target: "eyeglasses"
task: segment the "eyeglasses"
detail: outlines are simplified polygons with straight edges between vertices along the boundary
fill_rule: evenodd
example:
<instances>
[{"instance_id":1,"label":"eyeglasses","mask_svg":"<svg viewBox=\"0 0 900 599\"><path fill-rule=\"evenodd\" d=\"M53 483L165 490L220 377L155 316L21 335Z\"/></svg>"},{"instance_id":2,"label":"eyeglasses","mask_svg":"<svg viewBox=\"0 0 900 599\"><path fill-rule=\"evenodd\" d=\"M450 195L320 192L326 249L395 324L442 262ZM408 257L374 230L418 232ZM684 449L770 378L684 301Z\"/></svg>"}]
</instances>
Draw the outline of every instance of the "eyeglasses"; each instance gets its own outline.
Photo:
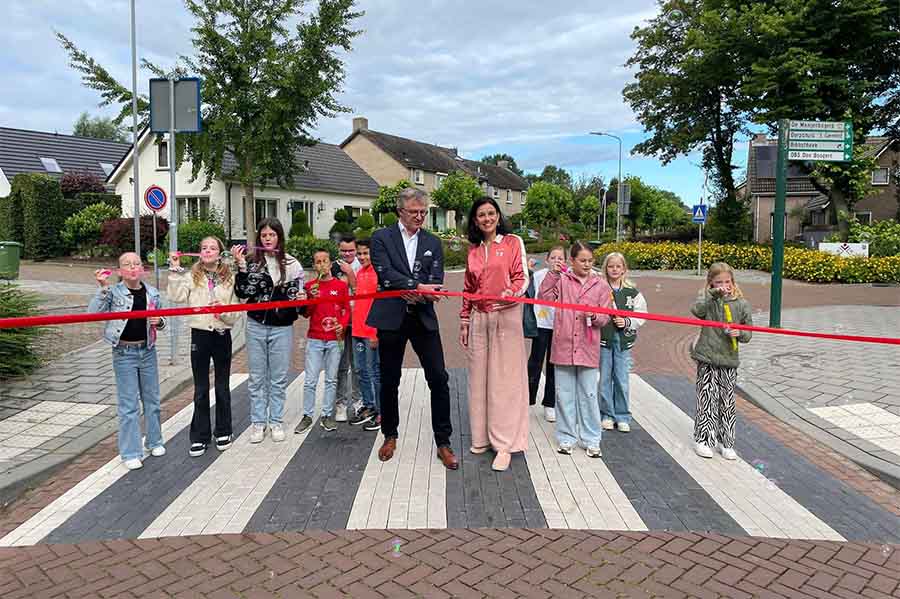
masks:
<instances>
[{"instance_id":1,"label":"eyeglasses","mask_svg":"<svg viewBox=\"0 0 900 599\"><path fill-rule=\"evenodd\" d=\"M427 215L428 211L427 209L421 210L410 210L405 208L401 210L409 215L422 218L423 218Z\"/></svg>"}]
</instances>

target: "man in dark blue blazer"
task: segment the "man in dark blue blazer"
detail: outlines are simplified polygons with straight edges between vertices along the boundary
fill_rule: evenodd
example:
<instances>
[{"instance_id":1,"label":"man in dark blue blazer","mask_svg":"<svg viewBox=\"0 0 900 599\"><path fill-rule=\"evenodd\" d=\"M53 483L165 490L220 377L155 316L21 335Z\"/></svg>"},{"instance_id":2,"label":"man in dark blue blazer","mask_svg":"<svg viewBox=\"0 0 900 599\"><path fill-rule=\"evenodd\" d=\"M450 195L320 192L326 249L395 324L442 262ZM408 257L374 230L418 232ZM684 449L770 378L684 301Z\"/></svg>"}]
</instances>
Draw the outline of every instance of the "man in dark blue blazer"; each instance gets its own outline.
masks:
<instances>
[{"instance_id":1,"label":"man in dark blue blazer","mask_svg":"<svg viewBox=\"0 0 900 599\"><path fill-rule=\"evenodd\" d=\"M396 449L399 421L398 393L406 344L410 341L422 365L431 394L432 425L438 456L447 469L458 469L458 461L450 446L452 428L450 416L450 398L447 374L434 304L441 297L427 294L440 289L444 279L442 246L438 238L421 228L427 214L428 204L427 196L419 189L405 189L398 195L397 208L399 224L375 231L371 240L371 260L378 277L380 291L410 291L402 297L374 300L366 324L378 329L378 343L381 374L380 408L381 412L381 430L385 438L378 457L383 461L391 460Z\"/></svg>"}]
</instances>

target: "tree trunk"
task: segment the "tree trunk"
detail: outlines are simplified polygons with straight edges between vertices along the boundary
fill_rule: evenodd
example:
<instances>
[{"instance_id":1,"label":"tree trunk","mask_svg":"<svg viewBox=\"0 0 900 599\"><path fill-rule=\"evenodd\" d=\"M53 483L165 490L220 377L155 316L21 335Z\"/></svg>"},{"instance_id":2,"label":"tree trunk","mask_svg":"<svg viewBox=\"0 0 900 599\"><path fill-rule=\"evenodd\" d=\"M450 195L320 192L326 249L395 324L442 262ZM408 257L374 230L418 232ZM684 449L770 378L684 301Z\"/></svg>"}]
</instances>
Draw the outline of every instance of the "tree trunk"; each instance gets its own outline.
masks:
<instances>
[{"instance_id":1,"label":"tree trunk","mask_svg":"<svg viewBox=\"0 0 900 599\"><path fill-rule=\"evenodd\" d=\"M850 204L842 192L834 188L830 190L830 197L833 215L838 228L838 232L841 241L847 241L849 234L849 228Z\"/></svg>"},{"instance_id":2,"label":"tree trunk","mask_svg":"<svg viewBox=\"0 0 900 599\"><path fill-rule=\"evenodd\" d=\"M255 237L257 225L255 211L255 184L252 177L252 162L248 159L243 160L243 172L242 183L244 191L244 200L243 200L245 219L246 237L248 246L256 245L256 241Z\"/></svg>"}]
</instances>

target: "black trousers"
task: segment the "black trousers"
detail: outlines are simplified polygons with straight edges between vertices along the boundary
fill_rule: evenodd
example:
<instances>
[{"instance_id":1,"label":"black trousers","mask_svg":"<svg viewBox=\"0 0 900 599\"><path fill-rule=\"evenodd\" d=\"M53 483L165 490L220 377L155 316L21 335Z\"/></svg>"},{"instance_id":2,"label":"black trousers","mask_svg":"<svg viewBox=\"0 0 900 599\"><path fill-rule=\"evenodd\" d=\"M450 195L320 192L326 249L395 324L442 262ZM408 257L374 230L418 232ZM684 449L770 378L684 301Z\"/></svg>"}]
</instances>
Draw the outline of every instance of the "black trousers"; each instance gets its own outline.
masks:
<instances>
[{"instance_id":1,"label":"black trousers","mask_svg":"<svg viewBox=\"0 0 900 599\"><path fill-rule=\"evenodd\" d=\"M378 330L381 383L380 399L381 415L381 429L385 438L398 437L399 416L398 393L406 344L410 342L421 363L431 394L431 405L432 425L436 447L449 446L452 429L450 414L449 376L446 370L441 340L439 331L433 331L426 329L415 312L408 312L400 329L395 331Z\"/></svg>"},{"instance_id":2,"label":"black trousers","mask_svg":"<svg viewBox=\"0 0 900 599\"><path fill-rule=\"evenodd\" d=\"M530 405L535 405L543 364L546 360L546 370L544 394L542 404L546 407L555 408L556 403L555 392L555 376L554 367L550 361L550 348L552 343L553 329L538 328L538 336L532 339L531 351L528 361L529 401Z\"/></svg>"},{"instance_id":3,"label":"black trousers","mask_svg":"<svg viewBox=\"0 0 900 599\"><path fill-rule=\"evenodd\" d=\"M194 386L194 411L190 429L190 439L192 443L210 443L212 439L210 416L209 377L209 364L211 358L214 366L216 402L215 437L232 435L232 423L230 385L230 374L232 355L232 341L230 329L222 333L191 328L191 362Z\"/></svg>"}]
</instances>

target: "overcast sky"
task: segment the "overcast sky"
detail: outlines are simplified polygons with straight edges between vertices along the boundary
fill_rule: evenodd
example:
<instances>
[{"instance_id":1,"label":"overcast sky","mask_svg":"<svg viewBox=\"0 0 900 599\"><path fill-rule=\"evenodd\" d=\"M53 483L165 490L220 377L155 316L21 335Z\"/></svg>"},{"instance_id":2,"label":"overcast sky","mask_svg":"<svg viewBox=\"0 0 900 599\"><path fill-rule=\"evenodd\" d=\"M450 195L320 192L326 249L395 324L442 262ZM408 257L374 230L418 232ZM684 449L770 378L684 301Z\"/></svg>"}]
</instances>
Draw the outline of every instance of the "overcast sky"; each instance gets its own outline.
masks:
<instances>
[{"instance_id":1,"label":"overcast sky","mask_svg":"<svg viewBox=\"0 0 900 599\"><path fill-rule=\"evenodd\" d=\"M321 140L337 144L350 133L352 116L367 116L371 129L461 149L463 155L476 159L487 153L508 152L528 171L538 171L546 164L557 164L577 174L615 176L618 151L615 140L587 135L588 131L607 130L625 139L623 173L639 175L651 184L676 191L689 205L699 199L704 175L686 158L664 167L655 159L630 155L629 149L646 136L620 94L632 75L623 65L634 49L629 33L657 12L656 0L563 2L490 0L359 0L366 14L357 25L364 30L347 59L347 76L342 100L354 113L319 123L318 133ZM5 83L0 98L0 125L68 133L81 110L100 114L98 93L82 86L78 73L67 66L66 56L53 37L53 31L61 31L111 71L122 82L130 86L129 3L125 0L6 0L4 50L0 58ZM138 0L138 55L164 66L173 65L179 53L191 54L191 20L181 0ZM142 71L140 88L145 92L150 74Z\"/></svg>"}]
</instances>

